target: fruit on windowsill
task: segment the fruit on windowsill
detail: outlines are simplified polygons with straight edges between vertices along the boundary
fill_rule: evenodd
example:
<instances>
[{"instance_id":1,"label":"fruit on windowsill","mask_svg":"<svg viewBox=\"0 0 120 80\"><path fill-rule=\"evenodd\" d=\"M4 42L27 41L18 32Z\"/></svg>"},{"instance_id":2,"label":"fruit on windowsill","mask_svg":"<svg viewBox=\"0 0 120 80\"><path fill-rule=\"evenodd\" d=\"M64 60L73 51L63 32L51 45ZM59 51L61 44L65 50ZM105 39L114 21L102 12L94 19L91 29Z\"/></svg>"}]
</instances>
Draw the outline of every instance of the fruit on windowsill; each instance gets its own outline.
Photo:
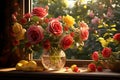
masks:
<instances>
[{"instance_id":1,"label":"fruit on windowsill","mask_svg":"<svg viewBox=\"0 0 120 80\"><path fill-rule=\"evenodd\" d=\"M37 68L37 63L33 60L28 61L26 60L22 60L18 62L15 67L16 67L16 70L29 71L35 71Z\"/></svg>"},{"instance_id":2,"label":"fruit on windowsill","mask_svg":"<svg viewBox=\"0 0 120 80\"><path fill-rule=\"evenodd\" d=\"M94 63L90 63L89 65L88 63L88 72L95 72L96 70L96 65Z\"/></svg>"},{"instance_id":3,"label":"fruit on windowsill","mask_svg":"<svg viewBox=\"0 0 120 80\"><path fill-rule=\"evenodd\" d=\"M80 72L80 70L76 64L74 64L71 66L71 70L74 72Z\"/></svg>"},{"instance_id":4,"label":"fruit on windowsill","mask_svg":"<svg viewBox=\"0 0 120 80\"><path fill-rule=\"evenodd\" d=\"M37 67L37 63L35 61L31 60L24 66L23 67L23 71L35 71Z\"/></svg>"},{"instance_id":5,"label":"fruit on windowsill","mask_svg":"<svg viewBox=\"0 0 120 80\"><path fill-rule=\"evenodd\" d=\"M75 64L71 65L71 70L73 71L75 67L78 67L76 66L78 65Z\"/></svg>"},{"instance_id":6,"label":"fruit on windowsill","mask_svg":"<svg viewBox=\"0 0 120 80\"><path fill-rule=\"evenodd\" d=\"M25 60L22 60L18 62L15 67L16 67L16 70L23 70L23 67L29 62Z\"/></svg>"}]
</instances>

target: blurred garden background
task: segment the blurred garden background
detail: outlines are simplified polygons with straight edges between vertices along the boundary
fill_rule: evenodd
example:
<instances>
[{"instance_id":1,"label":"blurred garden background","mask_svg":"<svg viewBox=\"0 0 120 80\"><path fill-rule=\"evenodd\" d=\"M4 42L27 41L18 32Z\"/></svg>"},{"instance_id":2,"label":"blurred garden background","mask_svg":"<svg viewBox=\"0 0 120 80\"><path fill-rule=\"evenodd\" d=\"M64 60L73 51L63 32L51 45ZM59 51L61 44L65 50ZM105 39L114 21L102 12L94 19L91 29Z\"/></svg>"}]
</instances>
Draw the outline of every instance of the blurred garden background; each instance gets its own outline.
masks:
<instances>
[{"instance_id":1,"label":"blurred garden background","mask_svg":"<svg viewBox=\"0 0 120 80\"><path fill-rule=\"evenodd\" d=\"M76 21L76 22L81 21L85 21L88 25L90 29L89 30L89 39L85 42L85 46L81 48L79 48L69 49L65 51L66 53L67 59L76 59L81 60L85 59L87 60L91 59L91 54L95 51L97 50L98 51L102 49L103 47L108 46L108 42L110 41L114 34L120 32L120 0L33 0L32 5L34 7L38 6L42 6L45 7L46 5L49 6L49 10L48 12L50 16L56 17L66 15L68 14L74 17ZM39 58L41 53L42 52L37 52L34 54L34 58ZM76 27L77 27L77 24L73 25ZM114 47L114 45L111 45L111 47Z\"/></svg>"}]
</instances>

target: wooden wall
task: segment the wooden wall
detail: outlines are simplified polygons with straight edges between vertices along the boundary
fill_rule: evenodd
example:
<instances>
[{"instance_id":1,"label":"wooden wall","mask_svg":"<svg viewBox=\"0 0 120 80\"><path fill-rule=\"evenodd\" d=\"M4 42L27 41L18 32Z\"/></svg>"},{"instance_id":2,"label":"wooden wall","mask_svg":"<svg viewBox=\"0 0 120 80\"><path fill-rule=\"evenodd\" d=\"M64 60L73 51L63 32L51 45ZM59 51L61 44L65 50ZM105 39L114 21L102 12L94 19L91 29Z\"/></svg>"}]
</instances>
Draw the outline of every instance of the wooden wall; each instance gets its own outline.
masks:
<instances>
[{"instance_id":1,"label":"wooden wall","mask_svg":"<svg viewBox=\"0 0 120 80\"><path fill-rule=\"evenodd\" d=\"M12 23L12 18L11 13L12 15L15 11L17 7L16 2L18 1L16 0L2 0L2 2L0 4L0 11L1 9L0 14L0 67L10 67L15 66L16 62L18 62L18 60L19 60L17 55L14 53L13 54L11 50L12 46L11 41L10 30Z\"/></svg>"}]
</instances>

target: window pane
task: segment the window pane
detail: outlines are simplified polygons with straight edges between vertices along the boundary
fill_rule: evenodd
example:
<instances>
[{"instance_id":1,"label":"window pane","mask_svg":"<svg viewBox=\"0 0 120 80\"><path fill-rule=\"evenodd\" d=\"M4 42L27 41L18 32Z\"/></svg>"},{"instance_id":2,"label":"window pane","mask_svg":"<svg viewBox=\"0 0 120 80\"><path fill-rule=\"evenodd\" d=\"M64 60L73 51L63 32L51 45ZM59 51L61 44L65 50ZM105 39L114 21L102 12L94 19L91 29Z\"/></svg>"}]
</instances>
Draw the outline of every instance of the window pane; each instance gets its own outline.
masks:
<instances>
[{"instance_id":1,"label":"window pane","mask_svg":"<svg viewBox=\"0 0 120 80\"><path fill-rule=\"evenodd\" d=\"M49 15L56 17L61 16L67 15L68 14L74 17L76 21L76 22L83 21L87 23L89 27L89 38L84 43L84 47L80 48L69 49L65 51L68 59L91 59L91 55L94 51L98 51L102 50L103 47L109 46L108 43L110 39L111 38L112 38L114 34L120 32L120 27L119 29L120 24L119 21L120 21L119 17L120 13L120 8L119 10L120 5L120 1L118 0L33 0L32 6L34 7L39 6L45 7L47 5L49 8ZM39 50L41 51L34 54L34 58L39 58L39 57L42 52L43 51ZM111 47L113 47L112 45Z\"/></svg>"}]
</instances>

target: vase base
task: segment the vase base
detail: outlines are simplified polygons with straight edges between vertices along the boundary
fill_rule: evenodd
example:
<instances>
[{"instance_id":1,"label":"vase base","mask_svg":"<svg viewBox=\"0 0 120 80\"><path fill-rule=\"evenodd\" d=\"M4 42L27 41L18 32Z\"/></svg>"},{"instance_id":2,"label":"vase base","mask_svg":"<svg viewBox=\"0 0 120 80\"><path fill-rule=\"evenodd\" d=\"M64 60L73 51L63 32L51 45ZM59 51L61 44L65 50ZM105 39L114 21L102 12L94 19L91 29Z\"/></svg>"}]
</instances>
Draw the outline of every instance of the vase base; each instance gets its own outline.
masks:
<instances>
[{"instance_id":1,"label":"vase base","mask_svg":"<svg viewBox=\"0 0 120 80\"><path fill-rule=\"evenodd\" d=\"M59 70L63 68L66 62L66 56L64 52L65 51L60 50L62 51L58 51L58 53L53 55L51 55L48 53L43 53L41 57L41 60L43 65L45 69L50 70Z\"/></svg>"}]
</instances>

